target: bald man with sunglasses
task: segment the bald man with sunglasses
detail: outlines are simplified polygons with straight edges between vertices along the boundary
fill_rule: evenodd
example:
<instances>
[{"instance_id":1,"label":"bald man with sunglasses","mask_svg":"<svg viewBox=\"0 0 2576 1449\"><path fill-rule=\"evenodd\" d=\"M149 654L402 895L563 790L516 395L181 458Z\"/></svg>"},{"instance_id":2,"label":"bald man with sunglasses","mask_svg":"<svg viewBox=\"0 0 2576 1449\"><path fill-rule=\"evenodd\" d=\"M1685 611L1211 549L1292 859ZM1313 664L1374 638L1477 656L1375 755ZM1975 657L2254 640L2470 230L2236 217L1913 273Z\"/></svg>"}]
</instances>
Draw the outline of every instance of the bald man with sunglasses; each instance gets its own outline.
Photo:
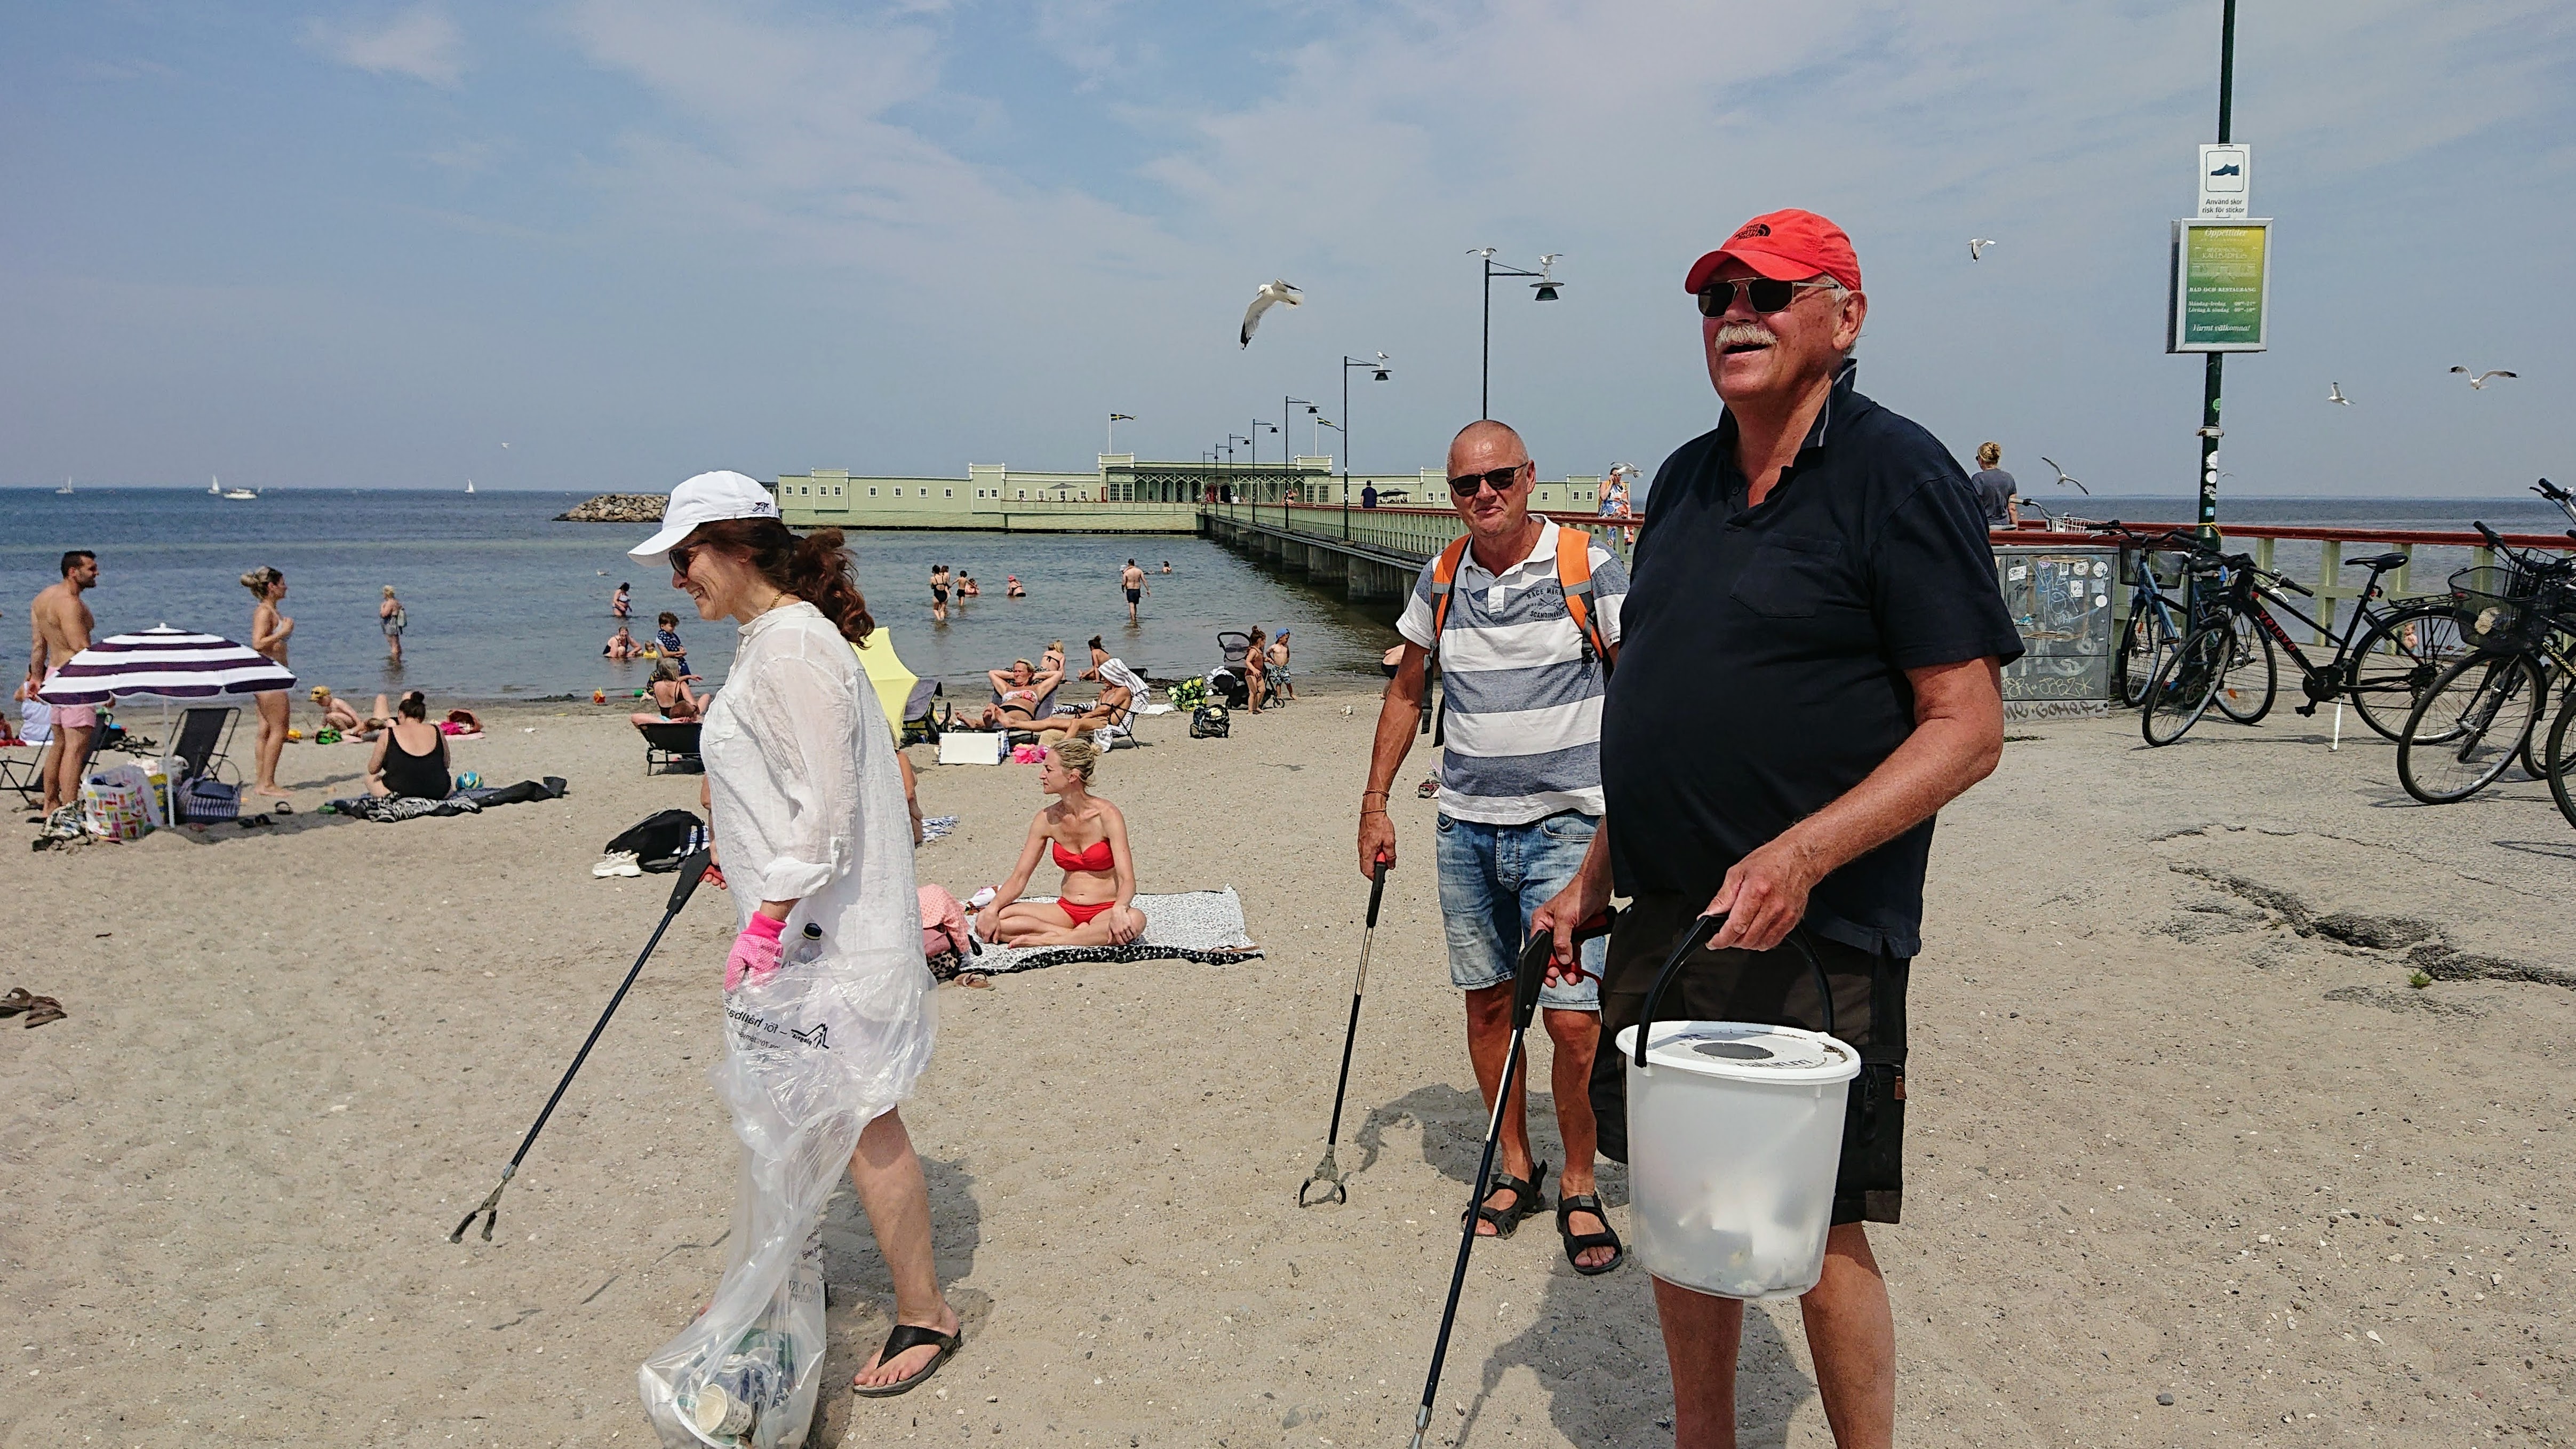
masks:
<instances>
[{"instance_id":1,"label":"bald man with sunglasses","mask_svg":"<svg viewBox=\"0 0 2576 1449\"><path fill-rule=\"evenodd\" d=\"M1448 451L1449 489L1468 536L1440 607L1442 557L1425 566L1397 626L1405 641L1382 706L1359 820L1358 855L1363 876L1397 860L1388 793L1422 719L1428 658L1436 652L1444 675L1442 752L1433 855L1452 985L1465 993L1469 1053L1489 1111L1499 1090L1510 1039L1516 965L1535 910L1569 880L1589 847L1602 806L1599 741L1602 702L1619 645L1625 569L1596 539L1560 538L1559 525L1528 508L1536 471L1521 437L1503 423L1484 419L1461 430ZM1564 1152L1555 1220L1564 1252L1577 1272L1592 1276L1616 1269L1625 1252L1596 1195L1594 1134L1588 1087L1600 1034L1596 980L1578 974L1541 992L1541 1018L1553 1044L1552 1097ZM1503 1115L1500 1174L1476 1212L1480 1236L1509 1236L1523 1218L1544 1209L1547 1167L1531 1153L1523 1074ZM1588 633L1569 607L1560 542L1589 566ZM1583 947L1597 972L1604 947L1597 939Z\"/></svg>"},{"instance_id":2,"label":"bald man with sunglasses","mask_svg":"<svg viewBox=\"0 0 2576 1449\"><path fill-rule=\"evenodd\" d=\"M1638 1020L1654 974L1704 917L1724 917L1712 940L1686 957L1659 1017L1780 1023L1827 1030L1858 1050L1821 1277L1800 1301L1821 1400L1839 1446L1876 1449L1893 1443L1896 1335L1889 1297L1863 1223L1896 1223L1901 1201L1906 979L1917 952L1933 813L1993 770L2003 741L1998 669L2023 651L1997 589L1984 521L1965 471L1927 431L1856 392L1851 354L1869 309L1850 239L1826 218L1793 209L1755 218L1689 269L1708 374L1726 409L1718 427L1679 448L1657 473L1632 559L1625 652L1605 708L1601 745L1607 814L1573 883L1533 918L1558 936L1558 960L1572 962L1568 931L1618 893L1632 898L1611 941L1600 987L1605 1042ZM1675 1392L1677 1449L1732 1447L1743 1303L1657 1279L1654 1288ZM1629 1159L1622 1054L1611 1050L1596 1065L1591 1092L1604 1155Z\"/></svg>"}]
</instances>

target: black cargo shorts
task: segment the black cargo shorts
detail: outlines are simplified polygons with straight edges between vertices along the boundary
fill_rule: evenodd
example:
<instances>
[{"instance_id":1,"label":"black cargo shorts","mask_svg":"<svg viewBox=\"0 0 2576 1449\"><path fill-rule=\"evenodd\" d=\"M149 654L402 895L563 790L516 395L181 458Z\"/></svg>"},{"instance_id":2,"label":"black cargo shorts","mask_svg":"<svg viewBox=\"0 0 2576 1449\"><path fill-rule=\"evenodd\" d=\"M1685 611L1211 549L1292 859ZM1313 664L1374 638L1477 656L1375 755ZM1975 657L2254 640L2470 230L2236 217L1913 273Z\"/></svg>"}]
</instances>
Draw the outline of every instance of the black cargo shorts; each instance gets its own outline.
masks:
<instances>
[{"instance_id":1,"label":"black cargo shorts","mask_svg":"<svg viewBox=\"0 0 2576 1449\"><path fill-rule=\"evenodd\" d=\"M1802 930L1800 935L1816 953L1833 994L1833 1035L1860 1051L1863 1067L1851 1084L1831 1222L1898 1222L1900 1213L1906 1032L1905 995L1911 960L1867 951ZM1655 974L1706 905L1707 896L1647 895L1621 913L1608 948L1600 994L1601 1041L1589 1085L1602 1154L1628 1161L1624 1072L1629 1056L1615 1047L1618 1032L1639 1022ZM1658 1020L1725 1020L1826 1029L1811 967L1795 947L1786 942L1769 952L1700 949L1683 965L1659 1008Z\"/></svg>"}]
</instances>

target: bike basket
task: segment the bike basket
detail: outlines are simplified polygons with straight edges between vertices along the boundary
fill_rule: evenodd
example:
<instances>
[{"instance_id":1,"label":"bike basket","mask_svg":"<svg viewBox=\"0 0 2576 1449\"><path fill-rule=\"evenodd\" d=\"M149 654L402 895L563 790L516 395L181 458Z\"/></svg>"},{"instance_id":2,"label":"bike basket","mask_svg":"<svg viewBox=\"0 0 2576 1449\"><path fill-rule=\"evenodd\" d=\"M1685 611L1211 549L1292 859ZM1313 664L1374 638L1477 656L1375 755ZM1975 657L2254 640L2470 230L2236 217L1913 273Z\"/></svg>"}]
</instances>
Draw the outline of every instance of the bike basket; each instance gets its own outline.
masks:
<instances>
[{"instance_id":1,"label":"bike basket","mask_svg":"<svg viewBox=\"0 0 2576 1449\"><path fill-rule=\"evenodd\" d=\"M2537 610L2532 584L2521 569L2497 565L2482 565L2463 569L2450 576L2450 591L2462 610L2461 630L2465 643L2486 651L2520 650L2535 645L2546 629L2547 618Z\"/></svg>"}]
</instances>

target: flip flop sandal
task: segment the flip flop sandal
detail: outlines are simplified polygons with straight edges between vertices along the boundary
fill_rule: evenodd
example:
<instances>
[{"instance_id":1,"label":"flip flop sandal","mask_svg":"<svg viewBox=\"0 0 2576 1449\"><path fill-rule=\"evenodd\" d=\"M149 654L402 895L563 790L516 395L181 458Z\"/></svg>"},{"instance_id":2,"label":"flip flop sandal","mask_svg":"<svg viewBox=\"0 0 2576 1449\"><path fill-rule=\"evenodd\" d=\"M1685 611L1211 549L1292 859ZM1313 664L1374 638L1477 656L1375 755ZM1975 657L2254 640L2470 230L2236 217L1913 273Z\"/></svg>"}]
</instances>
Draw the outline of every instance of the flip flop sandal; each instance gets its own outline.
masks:
<instances>
[{"instance_id":1,"label":"flip flop sandal","mask_svg":"<svg viewBox=\"0 0 2576 1449\"><path fill-rule=\"evenodd\" d=\"M10 989L5 995L0 995L0 1016L13 1015L28 1011L38 999L22 987Z\"/></svg>"},{"instance_id":2,"label":"flip flop sandal","mask_svg":"<svg viewBox=\"0 0 2576 1449\"><path fill-rule=\"evenodd\" d=\"M921 1326L898 1324L889 1335L876 1361L881 1365L910 1350L922 1346L935 1346L938 1351L928 1365L906 1378L882 1385L852 1384L852 1393L865 1397L890 1397L904 1394L931 1377L946 1360L955 1353L962 1343L962 1333L946 1334Z\"/></svg>"},{"instance_id":3,"label":"flip flop sandal","mask_svg":"<svg viewBox=\"0 0 2576 1449\"><path fill-rule=\"evenodd\" d=\"M294 808L289 801L280 800L271 808L275 814L284 815L291 815L295 813Z\"/></svg>"},{"instance_id":4,"label":"flip flop sandal","mask_svg":"<svg viewBox=\"0 0 2576 1449\"><path fill-rule=\"evenodd\" d=\"M34 997L26 1010L23 1026L30 1029L66 1018L66 1013L58 1001L49 997Z\"/></svg>"},{"instance_id":5,"label":"flip flop sandal","mask_svg":"<svg viewBox=\"0 0 2576 1449\"><path fill-rule=\"evenodd\" d=\"M1520 1221L1545 1209L1542 1185L1548 1173L1548 1164L1542 1162L1536 1165L1531 1180L1523 1180L1507 1174L1499 1174L1491 1181L1487 1197L1497 1192L1513 1193L1512 1206L1499 1209L1480 1203L1462 1217L1462 1221L1469 1215L1494 1227L1493 1237L1498 1240L1511 1237Z\"/></svg>"},{"instance_id":6,"label":"flip flop sandal","mask_svg":"<svg viewBox=\"0 0 2576 1449\"><path fill-rule=\"evenodd\" d=\"M1597 1195L1561 1195L1556 1211L1557 1226L1570 1264L1580 1275L1595 1276L1611 1272L1624 1262L1625 1250L1621 1240L1611 1227ZM1569 1228L1569 1218L1573 1212L1588 1212L1602 1221L1604 1232L1577 1235ZM1599 1265L1585 1266L1577 1258L1583 1251L1606 1246L1614 1251L1612 1257Z\"/></svg>"}]
</instances>

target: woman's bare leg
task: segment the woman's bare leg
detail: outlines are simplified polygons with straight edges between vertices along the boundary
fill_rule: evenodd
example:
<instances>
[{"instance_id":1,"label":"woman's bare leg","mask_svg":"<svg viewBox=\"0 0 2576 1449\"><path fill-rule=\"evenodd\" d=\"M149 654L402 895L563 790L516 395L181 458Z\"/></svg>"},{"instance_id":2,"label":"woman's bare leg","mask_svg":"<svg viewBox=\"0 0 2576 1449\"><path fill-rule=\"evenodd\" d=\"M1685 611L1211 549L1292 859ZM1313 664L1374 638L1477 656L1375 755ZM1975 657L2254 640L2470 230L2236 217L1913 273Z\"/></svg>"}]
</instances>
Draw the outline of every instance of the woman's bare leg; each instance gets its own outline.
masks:
<instances>
[{"instance_id":1,"label":"woman's bare leg","mask_svg":"<svg viewBox=\"0 0 2576 1449\"><path fill-rule=\"evenodd\" d=\"M276 783L276 771L289 728L290 710L288 697L282 690L258 694L254 697L260 728L256 751L256 781L253 794L286 799L289 793Z\"/></svg>"},{"instance_id":2,"label":"woman's bare leg","mask_svg":"<svg viewBox=\"0 0 2576 1449\"><path fill-rule=\"evenodd\" d=\"M959 1331L959 1318L943 1296L936 1277L926 1182L916 1153L897 1111L890 1109L863 1128L850 1163L851 1179L894 1283L896 1324L926 1327L947 1335ZM879 1363L874 1352L853 1382L871 1387L897 1382L923 1370L937 1351L924 1345L898 1354L891 1362Z\"/></svg>"}]
</instances>

